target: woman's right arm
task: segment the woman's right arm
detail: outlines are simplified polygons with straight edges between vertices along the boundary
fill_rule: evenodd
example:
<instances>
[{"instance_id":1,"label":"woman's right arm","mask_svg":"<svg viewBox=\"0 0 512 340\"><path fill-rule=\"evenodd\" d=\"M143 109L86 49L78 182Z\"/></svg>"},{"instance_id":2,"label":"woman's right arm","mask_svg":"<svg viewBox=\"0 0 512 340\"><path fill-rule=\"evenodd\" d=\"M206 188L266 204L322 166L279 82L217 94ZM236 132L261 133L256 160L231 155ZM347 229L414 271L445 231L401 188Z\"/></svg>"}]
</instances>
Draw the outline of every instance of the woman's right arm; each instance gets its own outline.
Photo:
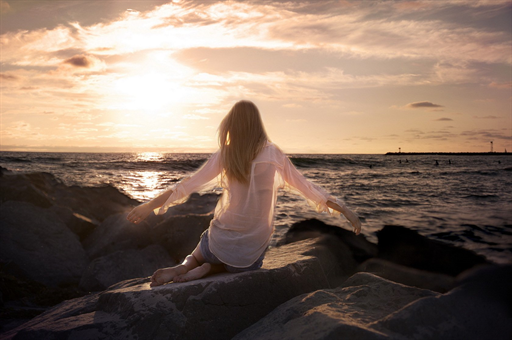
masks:
<instances>
[{"instance_id":1,"label":"woman's right arm","mask_svg":"<svg viewBox=\"0 0 512 340\"><path fill-rule=\"evenodd\" d=\"M355 234L359 234L361 230L361 223L358 216L343 204L338 202L338 200L330 195L322 188L310 182L296 169L288 158L283 153L284 160L283 179L290 185L299 192L302 196L306 198L311 205L316 205L317 211L322 210L324 206L337 211L344 215L351 224Z\"/></svg>"}]
</instances>

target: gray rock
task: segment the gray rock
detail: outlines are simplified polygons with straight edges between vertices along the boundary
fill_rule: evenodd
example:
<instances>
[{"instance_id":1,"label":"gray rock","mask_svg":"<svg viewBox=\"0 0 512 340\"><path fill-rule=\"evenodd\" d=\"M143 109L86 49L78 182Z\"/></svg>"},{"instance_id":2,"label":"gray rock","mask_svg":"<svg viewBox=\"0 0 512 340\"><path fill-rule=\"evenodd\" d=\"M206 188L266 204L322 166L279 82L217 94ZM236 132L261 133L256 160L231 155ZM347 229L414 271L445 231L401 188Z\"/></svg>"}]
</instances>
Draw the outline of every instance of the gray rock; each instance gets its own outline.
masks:
<instances>
[{"instance_id":1,"label":"gray rock","mask_svg":"<svg viewBox=\"0 0 512 340\"><path fill-rule=\"evenodd\" d=\"M454 246L441 241L433 240L421 235L416 231L400 226L390 225L386 225L383 229L377 232L378 240L378 257L393 262L418 269L450 275L455 277L464 271L477 265L488 263L484 256L479 255L472 251Z\"/></svg>"},{"instance_id":2,"label":"gray rock","mask_svg":"<svg viewBox=\"0 0 512 340\"><path fill-rule=\"evenodd\" d=\"M162 216L166 219L170 217L179 215L196 214L211 214L215 208L220 195L213 193L200 194L196 193L192 193L186 202L182 204L169 208L167 212Z\"/></svg>"},{"instance_id":3,"label":"gray rock","mask_svg":"<svg viewBox=\"0 0 512 340\"><path fill-rule=\"evenodd\" d=\"M4 334L5 339L27 339L31 338L46 339L95 339L99 338L122 339L229 339L267 314L280 304L298 295L330 286L319 259L303 253L316 247L316 240L307 240L268 250L263 269L237 274L221 274L186 283L173 283L154 288L149 287L148 279L134 279L116 284L103 292L65 302L19 327Z\"/></svg>"},{"instance_id":4,"label":"gray rock","mask_svg":"<svg viewBox=\"0 0 512 340\"><path fill-rule=\"evenodd\" d=\"M442 293L444 293L456 286L456 279L451 276L443 274L424 271L409 267L404 266L388 261L376 258L374 258L366 261L358 267L358 271L370 272L384 278L392 281L419 288L427 289Z\"/></svg>"},{"instance_id":5,"label":"gray rock","mask_svg":"<svg viewBox=\"0 0 512 340\"><path fill-rule=\"evenodd\" d=\"M9 200L29 202L37 206L46 208L55 205L63 206L69 208L74 212L86 217L91 220L102 221L110 215L129 211L134 206L138 204L139 202L128 197L112 186L106 185L94 187L66 186L51 174L47 173L29 173L25 174L9 173L4 173L0 178L0 202L4 202Z\"/></svg>"},{"instance_id":6,"label":"gray rock","mask_svg":"<svg viewBox=\"0 0 512 340\"><path fill-rule=\"evenodd\" d=\"M38 188L32 183L25 178L25 176L16 174L9 172L1 172L4 174L0 178L0 204L9 201L22 201L31 203L36 206L44 208L49 208L52 204L51 200L46 193Z\"/></svg>"},{"instance_id":7,"label":"gray rock","mask_svg":"<svg viewBox=\"0 0 512 340\"><path fill-rule=\"evenodd\" d=\"M377 246L367 240L363 234L356 235L351 231L333 225L329 225L317 219L308 219L293 224L279 243L280 244L286 244L309 238L318 237L324 235L329 235L336 236L345 246L349 248L355 261L360 263L370 258L377 256Z\"/></svg>"},{"instance_id":8,"label":"gray rock","mask_svg":"<svg viewBox=\"0 0 512 340\"><path fill-rule=\"evenodd\" d=\"M154 227L150 229L151 238L153 243L159 244L165 248L173 258L176 263L180 262L195 249L200 239L201 234L208 228L213 217L213 215L191 215L173 216L166 219Z\"/></svg>"},{"instance_id":9,"label":"gray rock","mask_svg":"<svg viewBox=\"0 0 512 340\"><path fill-rule=\"evenodd\" d=\"M107 255L120 250L137 249L145 248L151 244L150 229L148 223L144 221L138 224L131 223L126 218L129 213L123 213L110 216L101 223L83 243L85 249L90 260Z\"/></svg>"},{"instance_id":10,"label":"gray rock","mask_svg":"<svg viewBox=\"0 0 512 340\"><path fill-rule=\"evenodd\" d=\"M506 266L490 266L469 272L471 276L461 281L461 285L446 294L436 297L420 299L374 324L375 329L386 330L390 333L395 333L395 339L453 339L478 340L483 339L508 340L512 338L512 307L510 299L510 280L512 272L512 265ZM487 281L488 277L501 279Z\"/></svg>"},{"instance_id":11,"label":"gray rock","mask_svg":"<svg viewBox=\"0 0 512 340\"><path fill-rule=\"evenodd\" d=\"M67 228L57 215L50 211L25 202L8 201L0 206L0 260L7 264L3 266L4 271L16 275L20 275L49 286L55 286L71 284L77 284L87 264L87 257L76 235Z\"/></svg>"},{"instance_id":12,"label":"gray rock","mask_svg":"<svg viewBox=\"0 0 512 340\"><path fill-rule=\"evenodd\" d=\"M66 225L72 232L79 236L80 241L84 241L94 230L99 223L79 214L75 213L68 207L53 205L55 206L50 207L50 210L56 213L59 217Z\"/></svg>"},{"instance_id":13,"label":"gray rock","mask_svg":"<svg viewBox=\"0 0 512 340\"><path fill-rule=\"evenodd\" d=\"M302 339L389 339L388 335L371 327L373 323L402 308L412 302L424 297L433 296L438 296L438 294L430 291L411 287L392 282L369 273L357 273L344 283L344 285L334 289L325 289L298 296L278 307L264 318L239 334L234 339L242 340L263 339L269 340Z\"/></svg>"},{"instance_id":14,"label":"gray rock","mask_svg":"<svg viewBox=\"0 0 512 340\"><path fill-rule=\"evenodd\" d=\"M244 340L261 339L309 339L393 339L402 340L415 339L419 340L454 339L475 340L486 339L507 340L512 338L512 312L510 286L510 279L512 275L512 265L480 268L465 274L460 280L461 285L446 294L442 294L422 289L410 287L381 278L370 273L358 273L354 275L341 286L335 289L326 289L299 296L283 304L258 322L237 335L234 339Z\"/></svg>"},{"instance_id":15,"label":"gray rock","mask_svg":"<svg viewBox=\"0 0 512 340\"><path fill-rule=\"evenodd\" d=\"M101 291L118 282L134 278L146 277L152 275L154 271L160 268L172 266L176 264L162 247L158 245L151 245L141 250L137 249L132 249L116 252L96 259L91 262L82 277L80 283L80 287L87 291Z\"/></svg>"}]
</instances>

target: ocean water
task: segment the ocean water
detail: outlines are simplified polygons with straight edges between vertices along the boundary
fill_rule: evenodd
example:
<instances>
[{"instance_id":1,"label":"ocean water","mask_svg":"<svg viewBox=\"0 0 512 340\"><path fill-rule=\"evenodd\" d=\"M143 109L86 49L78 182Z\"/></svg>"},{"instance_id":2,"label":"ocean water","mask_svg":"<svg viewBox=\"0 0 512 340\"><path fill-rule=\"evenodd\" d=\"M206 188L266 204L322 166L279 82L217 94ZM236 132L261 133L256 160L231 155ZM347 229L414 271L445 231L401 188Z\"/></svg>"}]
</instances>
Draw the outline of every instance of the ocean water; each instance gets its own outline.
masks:
<instances>
[{"instance_id":1,"label":"ocean water","mask_svg":"<svg viewBox=\"0 0 512 340\"><path fill-rule=\"evenodd\" d=\"M500 155L478 156L457 156L411 155L407 156L365 155L302 155L294 154L289 157L299 170L309 179L345 201L348 206L359 214L363 225L362 233L372 242L377 241L375 233L387 224L401 225L417 230L420 234L473 250L498 263L512 263L512 157ZM110 184L131 197L141 201L149 200L170 185L193 173L208 159L209 154L112 153L50 153L0 152L0 166L16 172L50 172L67 185L92 186ZM283 191L279 197L276 214L274 242L282 236L290 225L305 218L317 218L327 223L351 229L346 219L315 213L302 198Z\"/></svg>"}]
</instances>

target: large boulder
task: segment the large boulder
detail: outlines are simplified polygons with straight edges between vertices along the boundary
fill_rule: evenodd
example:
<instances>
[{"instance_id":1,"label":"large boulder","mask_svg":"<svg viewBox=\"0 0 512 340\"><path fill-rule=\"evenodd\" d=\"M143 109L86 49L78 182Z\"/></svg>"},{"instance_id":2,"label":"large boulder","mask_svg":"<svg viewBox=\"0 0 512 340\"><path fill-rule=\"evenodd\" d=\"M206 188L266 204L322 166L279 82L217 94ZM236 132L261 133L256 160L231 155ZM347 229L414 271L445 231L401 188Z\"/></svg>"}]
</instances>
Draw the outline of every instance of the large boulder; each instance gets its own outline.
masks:
<instances>
[{"instance_id":1,"label":"large boulder","mask_svg":"<svg viewBox=\"0 0 512 340\"><path fill-rule=\"evenodd\" d=\"M97 258L90 263L80 282L80 287L87 291L101 291L118 282L134 278L146 277L152 275L154 271L160 268L172 266L176 264L171 258L165 249L158 245L151 245L141 250L137 249L131 249L122 251L118 251L102 257Z\"/></svg>"},{"instance_id":2,"label":"large boulder","mask_svg":"<svg viewBox=\"0 0 512 340\"><path fill-rule=\"evenodd\" d=\"M369 272L392 281L419 288L421 288L443 293L447 292L456 286L456 278L445 274L430 272L400 265L392 262L377 258L373 258L366 261L359 266L358 271Z\"/></svg>"},{"instance_id":3,"label":"large boulder","mask_svg":"<svg viewBox=\"0 0 512 340\"><path fill-rule=\"evenodd\" d=\"M389 281L369 273L357 273L336 289L324 289L299 296L281 305L261 320L233 338L239 340L263 339L268 340L303 339L307 340L322 339L390 339L386 334L371 328L372 323L376 322L390 314L419 299L431 296L437 296L439 294L426 290L410 287Z\"/></svg>"},{"instance_id":4,"label":"large boulder","mask_svg":"<svg viewBox=\"0 0 512 340\"><path fill-rule=\"evenodd\" d=\"M279 305L300 294L330 287L321 262L314 257L303 254L316 247L316 239L298 242L269 250L262 269L238 274L221 274L186 283L173 283L150 289L148 279L134 279L114 285L104 292L65 302L19 327L4 334L4 339L77 339L96 339L100 338L123 339L229 339L267 314Z\"/></svg>"},{"instance_id":5,"label":"large boulder","mask_svg":"<svg viewBox=\"0 0 512 340\"><path fill-rule=\"evenodd\" d=\"M94 230L99 224L99 221L94 221L86 217L74 212L69 208L64 206L55 205L48 209L57 214L60 219L65 223L68 228L78 236L81 242L85 240Z\"/></svg>"},{"instance_id":6,"label":"large boulder","mask_svg":"<svg viewBox=\"0 0 512 340\"><path fill-rule=\"evenodd\" d=\"M422 270L441 273L453 276L456 276L466 270L480 264L484 264L488 263L484 256L479 255L472 251L447 244L443 242L429 239L421 235L416 231L400 226L386 225L383 229L377 232L378 240L378 257L402 265L411 267Z\"/></svg>"},{"instance_id":7,"label":"large boulder","mask_svg":"<svg viewBox=\"0 0 512 340\"><path fill-rule=\"evenodd\" d=\"M167 218L174 216L180 215L195 214L211 214L215 208L218 200L219 199L219 195L215 193L206 193L204 194L192 193L189 197L185 203L171 207L167 211L162 217Z\"/></svg>"},{"instance_id":8,"label":"large boulder","mask_svg":"<svg viewBox=\"0 0 512 340\"><path fill-rule=\"evenodd\" d=\"M213 215L209 214L199 215L188 214L190 215L176 216L169 217L150 229L151 238L153 243L159 244L165 248L173 258L175 262L180 262L195 249L200 239L202 233L209 228Z\"/></svg>"},{"instance_id":9,"label":"large boulder","mask_svg":"<svg viewBox=\"0 0 512 340\"><path fill-rule=\"evenodd\" d=\"M9 201L0 206L0 261L5 263L3 270L9 273L22 276L49 286L55 286L71 284L77 284L87 264L87 257L77 236L71 231L66 226L53 211L34 206L32 203Z\"/></svg>"},{"instance_id":10,"label":"large boulder","mask_svg":"<svg viewBox=\"0 0 512 340\"><path fill-rule=\"evenodd\" d=\"M341 228L337 226L329 225L317 219L307 219L293 224L286 233L282 240L279 241L279 244L286 244L309 238L314 238L323 235L332 235L339 239L345 246L349 248L355 261L360 263L370 258L377 256L377 249L376 245L366 240L365 236L362 234L357 235L351 231Z\"/></svg>"},{"instance_id":11,"label":"large boulder","mask_svg":"<svg viewBox=\"0 0 512 340\"><path fill-rule=\"evenodd\" d=\"M512 316L509 285L512 273L512 267L487 268L473 274L469 278L462 280L460 286L444 295L427 290L405 286L368 273L357 273L338 288L320 290L294 298L277 308L260 321L237 335L234 339L246 340L261 339L269 340L304 339L310 340L321 339L397 339L401 340L410 339L424 340L447 339L479 340L484 339L507 340L512 338ZM489 275L503 280L491 280L490 284L484 282Z\"/></svg>"},{"instance_id":12,"label":"large boulder","mask_svg":"<svg viewBox=\"0 0 512 340\"><path fill-rule=\"evenodd\" d=\"M142 249L152 244L150 233L151 228L146 221L136 224L129 222L127 218L128 213L121 213L112 215L104 220L85 240L83 244L88 256L91 260L103 256L107 255L120 250L137 249Z\"/></svg>"},{"instance_id":13,"label":"large boulder","mask_svg":"<svg viewBox=\"0 0 512 340\"><path fill-rule=\"evenodd\" d=\"M38 207L47 208L52 205L51 198L42 190L38 188L23 175L18 175L11 172L2 171L2 176L0 176L0 204L9 201L19 201L28 202Z\"/></svg>"},{"instance_id":14,"label":"large boulder","mask_svg":"<svg viewBox=\"0 0 512 340\"><path fill-rule=\"evenodd\" d=\"M128 211L140 202L130 198L112 186L108 185L93 187L67 186L57 179L52 174L40 172L23 174L7 172L2 172L0 179L0 203L8 200L29 202L37 206L46 208L55 205L63 206L69 208L74 212L84 216L93 221L102 221L110 215Z\"/></svg>"}]
</instances>

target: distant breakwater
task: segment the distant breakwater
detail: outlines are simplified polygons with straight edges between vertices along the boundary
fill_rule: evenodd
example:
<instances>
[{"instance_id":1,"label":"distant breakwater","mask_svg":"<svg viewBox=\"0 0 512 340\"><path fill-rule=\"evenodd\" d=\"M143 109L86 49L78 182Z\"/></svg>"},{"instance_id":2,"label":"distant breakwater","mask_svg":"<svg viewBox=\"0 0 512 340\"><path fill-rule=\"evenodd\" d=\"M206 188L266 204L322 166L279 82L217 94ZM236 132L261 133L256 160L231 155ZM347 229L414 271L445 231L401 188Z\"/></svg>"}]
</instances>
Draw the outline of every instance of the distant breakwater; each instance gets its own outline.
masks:
<instances>
[{"instance_id":1,"label":"distant breakwater","mask_svg":"<svg viewBox=\"0 0 512 340\"><path fill-rule=\"evenodd\" d=\"M402 156L403 155L438 155L459 156L508 156L512 155L512 153L506 152L388 152L384 155Z\"/></svg>"}]
</instances>

